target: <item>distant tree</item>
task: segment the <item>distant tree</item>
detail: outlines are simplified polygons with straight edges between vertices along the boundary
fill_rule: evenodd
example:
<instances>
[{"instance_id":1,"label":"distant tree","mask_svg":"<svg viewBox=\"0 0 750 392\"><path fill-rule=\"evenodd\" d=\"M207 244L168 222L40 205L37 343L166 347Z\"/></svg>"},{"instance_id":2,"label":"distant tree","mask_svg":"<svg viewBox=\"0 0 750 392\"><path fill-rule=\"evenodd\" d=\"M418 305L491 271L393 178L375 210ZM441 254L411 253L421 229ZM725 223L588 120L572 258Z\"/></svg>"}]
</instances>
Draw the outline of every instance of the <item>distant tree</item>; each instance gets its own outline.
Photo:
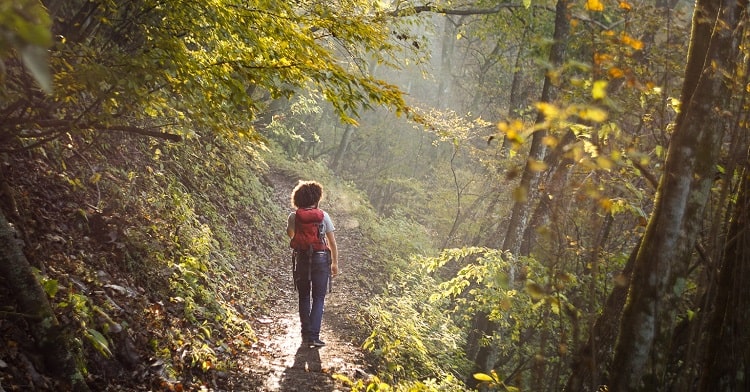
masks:
<instances>
[{"instance_id":1,"label":"distant tree","mask_svg":"<svg viewBox=\"0 0 750 392\"><path fill-rule=\"evenodd\" d=\"M520 183L516 192L517 195L505 233L502 249L509 251L516 257L520 256L520 249L524 233L529 222L532 206L536 198L536 185L540 176L539 163L544 161L547 151L544 141L546 134L545 130L541 130L534 133L526 164L523 171ZM479 347L474 358L475 372L488 372L494 367L495 349L491 346L478 344L483 336L492 335L497 328L496 324L488 318L488 314L480 312L474 318L473 332L469 337L468 347ZM553 43L549 56L550 64L554 67L559 67L564 61L570 27L570 13L567 0L557 0L556 13ZM542 94L540 102L553 102L557 97L557 88L548 74L545 78ZM538 124L544 122L544 115L541 111L537 119ZM476 385L476 381L471 376L468 381L470 385ZM513 285L515 271L511 271L510 280Z\"/></svg>"}]
</instances>

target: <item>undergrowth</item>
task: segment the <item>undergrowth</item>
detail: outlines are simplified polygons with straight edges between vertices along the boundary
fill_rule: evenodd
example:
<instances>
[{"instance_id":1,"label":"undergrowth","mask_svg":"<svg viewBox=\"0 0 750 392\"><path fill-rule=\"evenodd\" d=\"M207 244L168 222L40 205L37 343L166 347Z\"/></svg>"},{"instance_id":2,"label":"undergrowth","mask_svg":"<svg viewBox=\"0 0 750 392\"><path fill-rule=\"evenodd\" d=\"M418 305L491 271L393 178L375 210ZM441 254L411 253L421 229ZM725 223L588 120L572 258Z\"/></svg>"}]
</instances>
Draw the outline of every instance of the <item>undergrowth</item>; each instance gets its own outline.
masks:
<instances>
[{"instance_id":1,"label":"undergrowth","mask_svg":"<svg viewBox=\"0 0 750 392\"><path fill-rule=\"evenodd\" d=\"M212 373L236 367L232 355L253 345L255 337L250 320L264 309L272 281L267 272L279 248L278 235L266 223L282 220L283 210L272 201L272 191L260 179L266 169L256 151L236 141L196 137L175 145L155 139L122 139L112 135L82 134L10 158L9 180L13 183L21 216L18 220L28 237L29 256L53 304L77 337L90 378L126 378L112 381L121 385L145 382L165 389L203 386ZM143 380L132 379L119 368L122 356L131 357L125 363L148 371L140 373ZM131 347L145 348L151 352L139 354Z\"/></svg>"},{"instance_id":2,"label":"undergrowth","mask_svg":"<svg viewBox=\"0 0 750 392\"><path fill-rule=\"evenodd\" d=\"M360 308L359 324L371 334L364 347L377 357L378 375L371 380L352 382L353 391L378 385L404 391L420 390L461 391L462 384L457 375L466 374L468 364L463 355L462 321L451 308L458 297L437 294L450 291L437 273L426 268L424 258L436 252L428 229L396 211L386 218L377 215L363 192L350 182L341 181L321 162L293 159L270 148L262 153L236 141L196 137L176 145L153 139L122 140L115 136L82 135L36 149L13 163L19 167L34 167L28 179L17 174L15 186L21 190L20 205L35 223L26 225L33 250L29 255L39 268L39 278L53 302L78 337L90 376L122 383L149 384L158 389L199 388L220 372L238 367L234 359L256 341L250 320L266 309L277 261L286 251L286 240L276 224L284 222L290 206L278 205L264 177L270 168L290 178L318 180L327 190L321 207L339 212L336 224L362 233L356 251L367 263L361 282L377 294ZM131 358L126 363L143 371L137 380L119 368L123 356ZM149 350L133 356L133 346ZM46 269L43 260L52 262Z\"/></svg>"}]
</instances>

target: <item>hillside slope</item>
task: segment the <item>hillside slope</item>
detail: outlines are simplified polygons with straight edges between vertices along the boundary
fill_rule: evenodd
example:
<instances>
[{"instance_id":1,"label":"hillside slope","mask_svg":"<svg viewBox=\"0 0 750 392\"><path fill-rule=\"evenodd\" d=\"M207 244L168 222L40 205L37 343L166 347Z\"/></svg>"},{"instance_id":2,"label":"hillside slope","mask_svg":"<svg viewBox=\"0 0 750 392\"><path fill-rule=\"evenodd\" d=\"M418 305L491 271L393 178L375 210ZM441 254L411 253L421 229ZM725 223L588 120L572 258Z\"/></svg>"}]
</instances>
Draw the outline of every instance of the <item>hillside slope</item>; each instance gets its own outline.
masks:
<instances>
[{"instance_id":1,"label":"hillside slope","mask_svg":"<svg viewBox=\"0 0 750 392\"><path fill-rule=\"evenodd\" d=\"M358 305L369 297L366 281L359 269L369 265L359 247L363 241L356 220L347 216L346 202L325 206L336 222L341 252L342 274L335 281L326 312L324 335L330 345L318 351L298 352L296 304L289 273L289 255L284 230L289 194L297 178L267 169L254 152L219 140L193 140L177 146L149 139L130 140L73 137L68 141L2 157L0 207L18 234L26 258L38 271L38 278L47 292L49 303L85 365L85 378L91 390L112 391L167 390L319 390L346 389L331 377L338 372L354 379L367 372L363 354L358 349L364 336L355 323ZM29 335L29 326L5 280L0 279L0 390L60 390L66 387L44 363L45 352L40 352Z\"/></svg>"}]
</instances>

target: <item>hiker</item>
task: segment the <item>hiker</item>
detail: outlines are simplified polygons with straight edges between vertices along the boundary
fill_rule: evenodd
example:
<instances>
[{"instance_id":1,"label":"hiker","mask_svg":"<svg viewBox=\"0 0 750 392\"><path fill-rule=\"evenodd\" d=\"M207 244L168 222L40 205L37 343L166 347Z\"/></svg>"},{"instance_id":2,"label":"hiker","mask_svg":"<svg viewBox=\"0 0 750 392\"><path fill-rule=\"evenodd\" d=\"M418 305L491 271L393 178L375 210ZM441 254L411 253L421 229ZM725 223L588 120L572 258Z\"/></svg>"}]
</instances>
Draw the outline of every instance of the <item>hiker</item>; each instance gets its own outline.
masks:
<instances>
[{"instance_id":1,"label":"hiker","mask_svg":"<svg viewBox=\"0 0 750 392\"><path fill-rule=\"evenodd\" d=\"M325 299L330 277L338 275L338 255L334 232L335 228L329 214L317 207L323 196L323 187L315 181L300 181L291 194L292 206L297 209L289 215L287 223L287 233L291 239L290 245L293 249L293 277L299 296L299 310L302 339L302 344L312 347L322 347L326 344L319 339Z\"/></svg>"}]
</instances>

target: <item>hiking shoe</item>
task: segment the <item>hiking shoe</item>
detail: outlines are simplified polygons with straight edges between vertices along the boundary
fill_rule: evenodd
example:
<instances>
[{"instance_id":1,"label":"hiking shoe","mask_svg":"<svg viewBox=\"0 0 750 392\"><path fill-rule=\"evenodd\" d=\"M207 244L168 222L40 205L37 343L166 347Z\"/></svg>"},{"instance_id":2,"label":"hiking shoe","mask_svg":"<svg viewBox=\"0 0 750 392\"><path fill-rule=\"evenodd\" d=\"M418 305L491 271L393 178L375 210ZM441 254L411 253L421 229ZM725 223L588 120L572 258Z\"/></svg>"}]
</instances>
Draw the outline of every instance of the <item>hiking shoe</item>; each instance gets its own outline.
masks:
<instances>
[{"instance_id":1,"label":"hiking shoe","mask_svg":"<svg viewBox=\"0 0 750 392\"><path fill-rule=\"evenodd\" d=\"M313 347L322 347L326 345L326 343L318 339L312 339L310 342L310 346Z\"/></svg>"}]
</instances>

